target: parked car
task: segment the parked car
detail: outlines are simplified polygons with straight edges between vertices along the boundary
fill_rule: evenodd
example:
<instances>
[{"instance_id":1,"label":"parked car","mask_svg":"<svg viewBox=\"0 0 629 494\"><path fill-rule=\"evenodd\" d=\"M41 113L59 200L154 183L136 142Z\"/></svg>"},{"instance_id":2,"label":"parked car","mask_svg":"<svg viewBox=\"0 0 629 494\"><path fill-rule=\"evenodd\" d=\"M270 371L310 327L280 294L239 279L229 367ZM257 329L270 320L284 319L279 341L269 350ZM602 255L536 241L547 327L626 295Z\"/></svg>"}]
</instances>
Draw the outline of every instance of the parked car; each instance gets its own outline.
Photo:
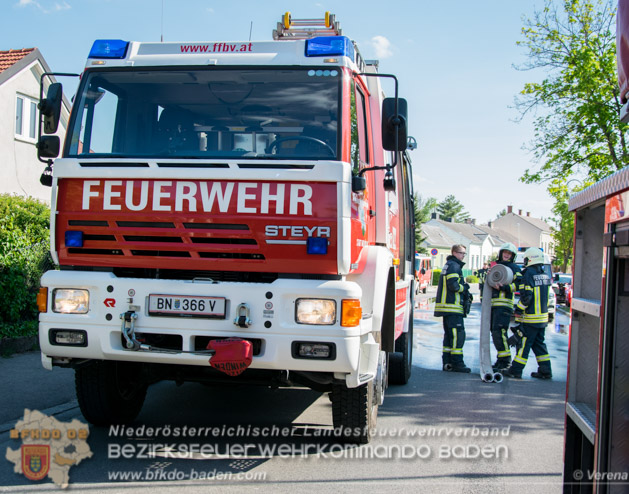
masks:
<instances>
[{"instance_id":1,"label":"parked car","mask_svg":"<svg viewBox=\"0 0 629 494\"><path fill-rule=\"evenodd\" d=\"M572 275L563 273L555 273L553 276L553 282L552 286L553 290L556 295L557 303L564 304L570 306L571 301L572 287Z\"/></svg>"}]
</instances>

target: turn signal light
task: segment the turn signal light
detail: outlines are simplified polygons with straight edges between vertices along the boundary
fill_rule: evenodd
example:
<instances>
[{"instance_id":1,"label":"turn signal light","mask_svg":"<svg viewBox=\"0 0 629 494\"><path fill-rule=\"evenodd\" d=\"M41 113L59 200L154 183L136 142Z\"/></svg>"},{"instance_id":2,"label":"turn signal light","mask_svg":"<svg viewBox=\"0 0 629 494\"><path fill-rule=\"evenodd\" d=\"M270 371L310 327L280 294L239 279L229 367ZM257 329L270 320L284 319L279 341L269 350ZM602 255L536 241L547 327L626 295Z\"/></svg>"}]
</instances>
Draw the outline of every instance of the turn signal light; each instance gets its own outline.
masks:
<instances>
[{"instance_id":1,"label":"turn signal light","mask_svg":"<svg viewBox=\"0 0 629 494\"><path fill-rule=\"evenodd\" d=\"M341 326L346 327L351 327L358 326L362 317L362 309L360 305L360 301L356 299L347 299L342 301Z\"/></svg>"},{"instance_id":2,"label":"turn signal light","mask_svg":"<svg viewBox=\"0 0 629 494\"><path fill-rule=\"evenodd\" d=\"M40 287L39 291L36 297L36 301L39 312L43 313L47 311L47 305L48 289L45 287Z\"/></svg>"}]
</instances>

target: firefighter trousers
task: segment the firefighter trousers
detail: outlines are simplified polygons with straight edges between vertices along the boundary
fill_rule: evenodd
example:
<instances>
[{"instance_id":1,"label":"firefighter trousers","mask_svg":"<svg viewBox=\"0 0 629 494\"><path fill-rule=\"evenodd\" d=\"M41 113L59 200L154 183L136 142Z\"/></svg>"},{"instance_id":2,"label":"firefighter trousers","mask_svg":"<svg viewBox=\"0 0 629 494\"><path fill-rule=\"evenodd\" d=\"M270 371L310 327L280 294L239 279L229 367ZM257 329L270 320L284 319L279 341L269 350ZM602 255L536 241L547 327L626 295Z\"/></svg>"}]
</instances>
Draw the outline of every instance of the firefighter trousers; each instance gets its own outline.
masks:
<instances>
[{"instance_id":1,"label":"firefighter trousers","mask_svg":"<svg viewBox=\"0 0 629 494\"><path fill-rule=\"evenodd\" d=\"M511 351L508 343L507 342L511 315L512 311L507 308L497 307L492 309L491 314L491 333L493 342L497 352L497 361L502 362L507 364L511 362Z\"/></svg>"},{"instance_id":2,"label":"firefighter trousers","mask_svg":"<svg viewBox=\"0 0 629 494\"><path fill-rule=\"evenodd\" d=\"M532 350L536 357L539 372L551 374L551 368L550 357L545 342L545 326L540 328L529 324L522 324L522 331L524 335L522 341L522 346L514 358L511 367L516 373L522 371L526 364L530 350Z\"/></svg>"},{"instance_id":3,"label":"firefighter trousers","mask_svg":"<svg viewBox=\"0 0 629 494\"><path fill-rule=\"evenodd\" d=\"M463 315L448 315L443 317L443 326L444 332L442 360L444 364L450 364L455 365L463 362L463 347L466 335L465 332L463 319Z\"/></svg>"}]
</instances>

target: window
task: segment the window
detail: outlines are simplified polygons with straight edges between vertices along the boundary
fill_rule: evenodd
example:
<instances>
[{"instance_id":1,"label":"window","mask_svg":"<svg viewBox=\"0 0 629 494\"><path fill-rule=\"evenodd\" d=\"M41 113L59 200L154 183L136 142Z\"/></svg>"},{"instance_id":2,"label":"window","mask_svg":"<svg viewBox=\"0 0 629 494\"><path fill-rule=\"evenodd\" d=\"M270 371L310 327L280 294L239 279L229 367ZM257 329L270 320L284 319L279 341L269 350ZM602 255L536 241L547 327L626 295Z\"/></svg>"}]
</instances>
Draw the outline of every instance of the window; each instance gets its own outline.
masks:
<instances>
[{"instance_id":1,"label":"window","mask_svg":"<svg viewBox=\"0 0 629 494\"><path fill-rule=\"evenodd\" d=\"M34 99L24 95L17 95L16 99L15 136L27 140L34 142L37 135L37 126L38 120L37 101Z\"/></svg>"},{"instance_id":2,"label":"window","mask_svg":"<svg viewBox=\"0 0 629 494\"><path fill-rule=\"evenodd\" d=\"M69 131L65 156L99 158L110 156L209 158L244 157L263 160L278 159L336 160L339 147L338 118L340 104L341 72L337 70L291 69L216 69L212 67L192 70L163 69L87 71L77 94L72 126Z\"/></svg>"}]
</instances>

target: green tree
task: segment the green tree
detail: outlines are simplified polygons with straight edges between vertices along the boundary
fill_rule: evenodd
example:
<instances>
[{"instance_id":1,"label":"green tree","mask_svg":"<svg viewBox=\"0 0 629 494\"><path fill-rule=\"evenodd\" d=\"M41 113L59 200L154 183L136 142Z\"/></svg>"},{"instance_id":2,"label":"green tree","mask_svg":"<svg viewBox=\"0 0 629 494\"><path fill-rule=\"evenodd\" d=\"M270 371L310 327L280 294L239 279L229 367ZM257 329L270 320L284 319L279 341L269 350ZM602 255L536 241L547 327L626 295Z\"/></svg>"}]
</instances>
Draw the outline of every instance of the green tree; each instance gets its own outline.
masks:
<instances>
[{"instance_id":1,"label":"green tree","mask_svg":"<svg viewBox=\"0 0 629 494\"><path fill-rule=\"evenodd\" d=\"M414 213L416 229L415 230L415 240L416 250L421 253L428 253L427 249L420 244L426 240L426 238L422 232L422 225L431 219L431 214L435 211L437 204L437 200L432 197L422 200L421 196L417 192L414 196Z\"/></svg>"},{"instance_id":2,"label":"green tree","mask_svg":"<svg viewBox=\"0 0 629 494\"><path fill-rule=\"evenodd\" d=\"M470 217L468 212L466 212L464 207L462 203L457 200L454 195L448 195L445 199L437 204L437 210L442 218L450 218L456 222L462 222Z\"/></svg>"},{"instance_id":3,"label":"green tree","mask_svg":"<svg viewBox=\"0 0 629 494\"><path fill-rule=\"evenodd\" d=\"M553 185L549 186L549 193L554 197L555 201L552 211L556 216L552 219L555 225L552 235L554 241L555 257L554 264L560 266L561 272L566 272L569 264L571 264L572 259L574 220L574 216L568 209L568 204L569 194L568 189L563 181L555 181Z\"/></svg>"},{"instance_id":4,"label":"green tree","mask_svg":"<svg viewBox=\"0 0 629 494\"><path fill-rule=\"evenodd\" d=\"M515 103L522 119L529 114L534 114L535 137L527 147L532 151L539 166L536 170L527 169L521 180L526 183L537 183L559 179L567 180L572 174L579 174L592 183L629 164L625 134L628 126L620 122L618 117L621 106L616 76L615 37L615 3L611 0L545 0L543 9L534 13L533 17L525 20L522 32L524 39L517 44L528 49L528 63L516 68L523 70L542 69L547 75L542 81L526 83Z\"/></svg>"}]
</instances>

